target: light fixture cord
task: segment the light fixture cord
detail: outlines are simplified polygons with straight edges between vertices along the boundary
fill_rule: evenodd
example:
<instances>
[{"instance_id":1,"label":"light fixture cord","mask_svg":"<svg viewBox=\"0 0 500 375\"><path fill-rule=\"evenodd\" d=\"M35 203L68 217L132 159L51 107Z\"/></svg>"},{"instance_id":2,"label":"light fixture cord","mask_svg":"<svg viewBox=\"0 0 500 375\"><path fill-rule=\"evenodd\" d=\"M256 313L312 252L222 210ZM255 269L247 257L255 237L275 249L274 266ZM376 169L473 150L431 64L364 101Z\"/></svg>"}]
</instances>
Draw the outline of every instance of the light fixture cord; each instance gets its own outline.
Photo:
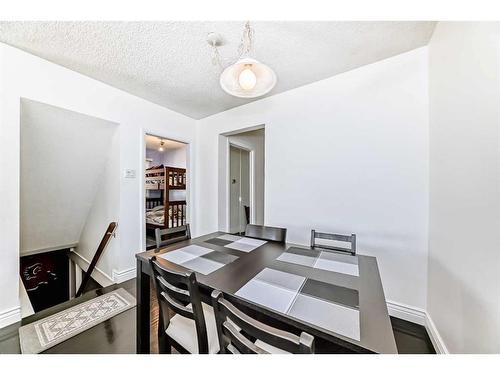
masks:
<instances>
[{"instance_id":1,"label":"light fixture cord","mask_svg":"<svg viewBox=\"0 0 500 375\"><path fill-rule=\"evenodd\" d=\"M239 59L244 56L249 54L252 51L254 42L254 29L250 26L250 22L248 21L247 21L244 29L240 44L238 49Z\"/></svg>"},{"instance_id":2,"label":"light fixture cord","mask_svg":"<svg viewBox=\"0 0 500 375\"><path fill-rule=\"evenodd\" d=\"M214 66L218 66L222 69L223 68L219 51L215 43L213 44L212 45L213 49L212 58L212 63Z\"/></svg>"},{"instance_id":3,"label":"light fixture cord","mask_svg":"<svg viewBox=\"0 0 500 375\"><path fill-rule=\"evenodd\" d=\"M255 37L254 29L250 26L250 22L248 20L245 24L244 30L241 39L238 49L238 58L235 60L238 60L247 55L251 53L253 49ZM211 60L213 65L219 67L223 69L222 57L220 55L219 50L215 42L212 45L213 52L212 53L212 58Z\"/></svg>"}]
</instances>

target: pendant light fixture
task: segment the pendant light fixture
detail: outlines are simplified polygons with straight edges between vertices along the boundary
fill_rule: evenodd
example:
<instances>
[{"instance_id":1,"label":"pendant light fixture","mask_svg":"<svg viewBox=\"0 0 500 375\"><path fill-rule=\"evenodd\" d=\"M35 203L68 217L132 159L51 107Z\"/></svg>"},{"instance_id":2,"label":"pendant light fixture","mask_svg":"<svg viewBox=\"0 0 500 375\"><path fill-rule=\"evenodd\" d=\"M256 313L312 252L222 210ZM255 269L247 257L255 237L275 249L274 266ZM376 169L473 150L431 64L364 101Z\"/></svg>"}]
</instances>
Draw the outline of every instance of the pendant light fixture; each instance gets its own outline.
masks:
<instances>
[{"instance_id":1,"label":"pendant light fixture","mask_svg":"<svg viewBox=\"0 0 500 375\"><path fill-rule=\"evenodd\" d=\"M273 89L277 81L276 75L272 69L266 65L254 59L249 57L253 49L254 37L254 30L247 21L238 50L238 57L235 62L224 68L219 52L218 48L221 44L222 37L216 33L209 33L207 37L207 41L213 49L212 63L219 66L223 70L220 79L221 88L227 93L233 96L243 98L255 98L265 95Z\"/></svg>"},{"instance_id":2,"label":"pendant light fixture","mask_svg":"<svg viewBox=\"0 0 500 375\"><path fill-rule=\"evenodd\" d=\"M164 150L164 146L163 148L164 144L164 140L162 138L160 141L160 145L158 149L159 152L163 152Z\"/></svg>"}]
</instances>

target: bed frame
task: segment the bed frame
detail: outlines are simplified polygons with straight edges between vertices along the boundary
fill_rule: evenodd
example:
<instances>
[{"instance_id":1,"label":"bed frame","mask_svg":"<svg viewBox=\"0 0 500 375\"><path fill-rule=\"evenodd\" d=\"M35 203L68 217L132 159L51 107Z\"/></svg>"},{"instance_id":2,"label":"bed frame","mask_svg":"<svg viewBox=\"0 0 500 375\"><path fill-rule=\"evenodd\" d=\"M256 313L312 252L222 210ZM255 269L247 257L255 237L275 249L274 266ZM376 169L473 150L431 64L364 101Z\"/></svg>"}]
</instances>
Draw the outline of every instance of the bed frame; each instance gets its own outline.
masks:
<instances>
[{"instance_id":1,"label":"bed frame","mask_svg":"<svg viewBox=\"0 0 500 375\"><path fill-rule=\"evenodd\" d=\"M152 209L160 205L164 206L164 225L150 223L146 223L146 229L154 229L158 228L162 229L186 225L186 214L187 208L185 200L181 200L173 201L169 200L169 194L170 190L186 190L186 169L182 168L166 167L145 170L145 190L159 190L161 193L159 198L146 198L146 209ZM172 209L172 223L170 223L169 214L170 209Z\"/></svg>"}]
</instances>

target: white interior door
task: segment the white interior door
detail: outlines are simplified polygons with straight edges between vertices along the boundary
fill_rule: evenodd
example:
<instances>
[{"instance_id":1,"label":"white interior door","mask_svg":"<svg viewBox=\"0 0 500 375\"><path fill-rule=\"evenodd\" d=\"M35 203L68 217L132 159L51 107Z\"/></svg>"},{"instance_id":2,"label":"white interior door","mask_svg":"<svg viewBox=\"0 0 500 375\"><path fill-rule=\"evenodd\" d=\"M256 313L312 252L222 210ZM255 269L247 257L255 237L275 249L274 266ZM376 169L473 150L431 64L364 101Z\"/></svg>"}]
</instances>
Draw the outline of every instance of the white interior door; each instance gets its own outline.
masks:
<instances>
[{"instance_id":1,"label":"white interior door","mask_svg":"<svg viewBox=\"0 0 500 375\"><path fill-rule=\"evenodd\" d=\"M246 217L245 210L245 206L250 207L250 154L248 151L240 149L240 181L241 179L240 188L240 194L239 217L239 222L240 232L244 232L246 227L247 222Z\"/></svg>"},{"instance_id":2,"label":"white interior door","mask_svg":"<svg viewBox=\"0 0 500 375\"><path fill-rule=\"evenodd\" d=\"M231 233L237 233L244 232L247 223L244 206L250 206L250 159L249 152L230 145L229 187L230 191L230 224L229 228Z\"/></svg>"},{"instance_id":3,"label":"white interior door","mask_svg":"<svg viewBox=\"0 0 500 375\"><path fill-rule=\"evenodd\" d=\"M230 232L235 233L239 231L239 208L240 186L240 152L238 148L230 146L230 169L229 173L230 205Z\"/></svg>"}]
</instances>

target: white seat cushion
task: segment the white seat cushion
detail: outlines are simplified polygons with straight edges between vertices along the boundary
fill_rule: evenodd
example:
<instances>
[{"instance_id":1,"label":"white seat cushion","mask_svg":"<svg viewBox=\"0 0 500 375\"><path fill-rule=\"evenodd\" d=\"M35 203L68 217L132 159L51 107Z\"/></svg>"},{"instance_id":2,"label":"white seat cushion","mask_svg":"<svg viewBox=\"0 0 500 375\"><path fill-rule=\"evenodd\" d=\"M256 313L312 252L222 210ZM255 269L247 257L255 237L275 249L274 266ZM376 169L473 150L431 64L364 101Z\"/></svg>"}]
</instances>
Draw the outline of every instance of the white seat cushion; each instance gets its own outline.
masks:
<instances>
[{"instance_id":1,"label":"white seat cushion","mask_svg":"<svg viewBox=\"0 0 500 375\"><path fill-rule=\"evenodd\" d=\"M274 354L290 354L290 353L286 351L275 347L260 340L256 340L254 344L261 349L262 349L269 353Z\"/></svg>"},{"instance_id":2,"label":"white seat cushion","mask_svg":"<svg viewBox=\"0 0 500 375\"><path fill-rule=\"evenodd\" d=\"M170 320L170 324L166 330L166 334L182 346L189 352L193 354L198 354L199 351L197 339L196 328L194 320L186 318L178 314L177 314L172 318ZM219 345L215 319L212 307L202 302L202 307L204 315L207 332L209 354L214 354L219 352Z\"/></svg>"}]
</instances>

